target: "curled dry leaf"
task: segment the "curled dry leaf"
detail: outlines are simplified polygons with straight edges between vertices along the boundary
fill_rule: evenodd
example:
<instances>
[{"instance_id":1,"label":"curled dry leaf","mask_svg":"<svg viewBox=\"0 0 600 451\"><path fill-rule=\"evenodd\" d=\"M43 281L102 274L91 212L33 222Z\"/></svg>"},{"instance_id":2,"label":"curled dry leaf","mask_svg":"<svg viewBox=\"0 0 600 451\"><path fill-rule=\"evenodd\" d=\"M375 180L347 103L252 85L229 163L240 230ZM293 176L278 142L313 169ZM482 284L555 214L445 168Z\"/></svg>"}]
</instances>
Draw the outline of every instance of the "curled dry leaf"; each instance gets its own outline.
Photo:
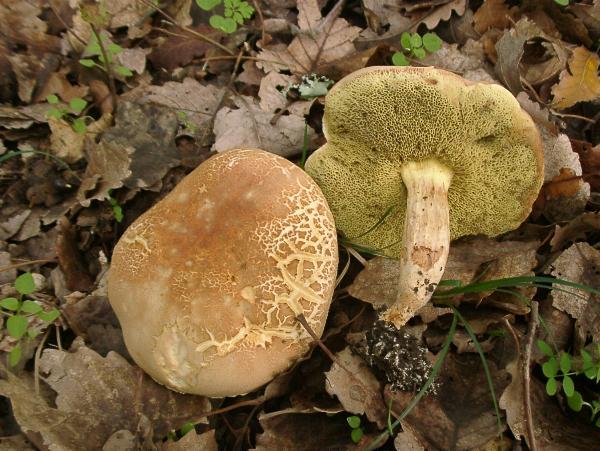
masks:
<instances>
[{"instance_id":1,"label":"curled dry leaf","mask_svg":"<svg viewBox=\"0 0 600 451\"><path fill-rule=\"evenodd\" d=\"M560 82L552 88L552 93L554 97L553 106L559 109L564 109L583 101L591 101L600 99L600 78L598 71L600 64L600 57L595 53L589 51L583 47L577 47L569 60L569 71L563 71L560 76Z\"/></svg>"},{"instance_id":2,"label":"curled dry leaf","mask_svg":"<svg viewBox=\"0 0 600 451\"><path fill-rule=\"evenodd\" d=\"M563 249L566 243L572 243L580 239L585 238L585 234L600 230L600 213L596 212L585 212L571 221L567 224L563 226L557 226L553 237L550 242L553 252Z\"/></svg>"},{"instance_id":3,"label":"curled dry leaf","mask_svg":"<svg viewBox=\"0 0 600 451\"><path fill-rule=\"evenodd\" d=\"M556 277L584 285L596 288L600 287L600 252L587 243L576 243L564 251L552 264L550 274ZM592 336L595 341L600 341L600 299L596 296L579 289L568 287L568 291L576 295L555 290L552 293L552 305L556 308L567 313L577 320L579 327L587 334Z\"/></svg>"},{"instance_id":4,"label":"curled dry leaf","mask_svg":"<svg viewBox=\"0 0 600 451\"><path fill-rule=\"evenodd\" d=\"M479 356L465 354L456 356L450 353L445 359L440 375L442 385L437 396L424 396L404 420L410 427L426 449L475 449L485 444L499 434L498 425L486 377L481 367ZM399 415L414 397L414 393L406 392L393 393L386 390L385 397L392 400L392 411ZM509 382L508 373L500 369L492 362L488 361L491 376L496 392L502 392Z\"/></svg>"},{"instance_id":5,"label":"curled dry leaf","mask_svg":"<svg viewBox=\"0 0 600 451\"><path fill-rule=\"evenodd\" d=\"M589 142L573 140L572 144L574 149L579 155L584 179L590 184L592 192L600 192L600 143L593 147Z\"/></svg>"},{"instance_id":6,"label":"curled dry leaf","mask_svg":"<svg viewBox=\"0 0 600 451\"><path fill-rule=\"evenodd\" d=\"M305 121L302 115L292 113L288 114L278 115L272 112L263 110L255 98L244 96L235 96L233 102L239 108L233 109L224 106L217 114L214 126L215 140L213 150L220 152L238 148L260 148L284 156L289 156L298 154L302 151L304 144ZM308 125L308 149L315 149L316 132Z\"/></svg>"},{"instance_id":7,"label":"curled dry leaf","mask_svg":"<svg viewBox=\"0 0 600 451\"><path fill-rule=\"evenodd\" d=\"M329 394L338 398L346 411L358 415L366 414L369 421L377 423L380 429L385 428L387 419L387 409L381 393L382 388L380 383L363 360L352 352L348 346L336 354L338 361L333 363L331 369L325 373L326 379L326 389Z\"/></svg>"},{"instance_id":8,"label":"curled dry leaf","mask_svg":"<svg viewBox=\"0 0 600 451\"><path fill-rule=\"evenodd\" d=\"M499 78L515 95L523 90L523 84L521 78L525 79L531 85L536 86L556 76L566 66L567 56L563 42L552 38L546 34L533 22L526 18L521 18L514 27L504 33L495 46L497 52L496 71ZM536 59L526 60L525 46L529 46L527 55L538 53L545 56L541 63Z\"/></svg>"},{"instance_id":9,"label":"curled dry leaf","mask_svg":"<svg viewBox=\"0 0 600 451\"><path fill-rule=\"evenodd\" d=\"M359 34L360 28L351 26L346 20L338 18L341 8L341 3L336 4L326 17L322 18L318 0L298 0L298 23L299 31L289 46L275 46L262 50L258 56L261 61L256 64L266 72L288 70L295 75L320 73L320 67L342 60L355 52L355 48L352 42Z\"/></svg>"}]
</instances>

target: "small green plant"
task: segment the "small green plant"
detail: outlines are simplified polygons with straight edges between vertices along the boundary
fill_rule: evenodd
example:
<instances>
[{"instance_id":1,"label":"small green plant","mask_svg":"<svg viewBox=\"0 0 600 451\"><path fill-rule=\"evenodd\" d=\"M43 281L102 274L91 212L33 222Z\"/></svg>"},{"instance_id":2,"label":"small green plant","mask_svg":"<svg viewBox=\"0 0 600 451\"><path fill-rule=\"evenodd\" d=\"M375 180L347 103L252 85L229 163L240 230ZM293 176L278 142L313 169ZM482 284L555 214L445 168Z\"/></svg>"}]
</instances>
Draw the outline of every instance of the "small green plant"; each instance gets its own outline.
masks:
<instances>
[{"instance_id":1,"label":"small green plant","mask_svg":"<svg viewBox=\"0 0 600 451\"><path fill-rule=\"evenodd\" d=\"M167 435L167 439L173 441L177 441L179 440L189 432L195 429L195 424L191 422L189 422L185 424L180 428L181 429L169 431Z\"/></svg>"},{"instance_id":2,"label":"small green plant","mask_svg":"<svg viewBox=\"0 0 600 451\"><path fill-rule=\"evenodd\" d=\"M555 3L561 6L568 6L570 2L570 0L554 0Z\"/></svg>"},{"instance_id":3,"label":"small green plant","mask_svg":"<svg viewBox=\"0 0 600 451\"><path fill-rule=\"evenodd\" d=\"M117 73L125 77L130 77L134 73L128 68L115 62L115 57L123 51L122 47L115 43L108 43L108 38L100 34L92 34L89 42L85 49L85 53L89 57L80 59L79 62L82 66L90 68L98 67L103 71L109 73L109 67Z\"/></svg>"},{"instance_id":4,"label":"small green plant","mask_svg":"<svg viewBox=\"0 0 600 451\"><path fill-rule=\"evenodd\" d=\"M395 52L392 57L393 64L397 66L406 66L410 65L409 57L420 59L423 59L429 53L433 53L440 49L442 45L442 40L433 32L426 33L422 36L415 32L415 33L404 32L401 36L400 41L402 48L402 52Z\"/></svg>"},{"instance_id":5,"label":"small green plant","mask_svg":"<svg viewBox=\"0 0 600 451\"><path fill-rule=\"evenodd\" d=\"M30 319L36 317L49 324L53 322L61 313L55 308L47 312L43 310L42 306L33 300L25 299L25 297L35 291L35 285L33 277L31 273L28 272L21 275L15 280L14 287L19 294L19 298L10 297L0 300L0 313L7 318L5 322L5 326L8 333L11 337L18 341L10 352L8 358L9 364L12 368L20 361L22 353L22 341L33 339L41 332L39 328L30 325Z\"/></svg>"},{"instance_id":6,"label":"small green plant","mask_svg":"<svg viewBox=\"0 0 600 451\"><path fill-rule=\"evenodd\" d=\"M212 27L226 33L234 33L237 29L238 25L243 25L246 19L250 19L254 12L254 8L245 0L196 0L196 4L202 9L206 11L211 11L223 3L223 15L214 14L210 17L209 22Z\"/></svg>"},{"instance_id":7,"label":"small green plant","mask_svg":"<svg viewBox=\"0 0 600 451\"><path fill-rule=\"evenodd\" d=\"M85 116L79 117L86 107L88 102L85 100L77 97L70 100L68 106L60 101L59 96L52 94L46 97L47 102L52 106L46 114L48 118L62 119L70 123L73 130L79 133L86 133L86 127Z\"/></svg>"},{"instance_id":8,"label":"small green plant","mask_svg":"<svg viewBox=\"0 0 600 451\"><path fill-rule=\"evenodd\" d=\"M197 130L197 125L192 122L188 119L187 113L184 111L177 111L177 113L176 113L179 123L183 128L183 132L189 134L189 135L193 135L195 134Z\"/></svg>"},{"instance_id":9,"label":"small green plant","mask_svg":"<svg viewBox=\"0 0 600 451\"><path fill-rule=\"evenodd\" d=\"M112 196L112 192L110 190L108 193L108 199L110 203L112 211L116 221L119 223L122 222L122 221L124 217L122 207L118 202L118 200Z\"/></svg>"},{"instance_id":10,"label":"small green plant","mask_svg":"<svg viewBox=\"0 0 600 451\"><path fill-rule=\"evenodd\" d=\"M588 401L584 400L582 393L576 389L574 377L583 375L595 383L598 389L600 389L600 357L595 361L590 353L585 350L581 350L582 368L578 369L573 366L574 356L569 353L563 351L559 352L555 352L549 344L543 340L538 340L537 345L547 358L545 362L542 366L542 372L547 379L546 386L546 391L548 395L553 396L559 392L561 387L567 399L567 404L573 411L577 412L581 411L584 406L588 407L591 411L590 421L600 428L600 396L595 399ZM600 343L597 343L597 354L600 356ZM596 396L600 394L600 390L596 390Z\"/></svg>"},{"instance_id":11,"label":"small green plant","mask_svg":"<svg viewBox=\"0 0 600 451\"><path fill-rule=\"evenodd\" d=\"M351 438L354 443L359 443L364 434L364 433L361 427L361 417L354 415L346 418L346 420L351 429Z\"/></svg>"}]
</instances>

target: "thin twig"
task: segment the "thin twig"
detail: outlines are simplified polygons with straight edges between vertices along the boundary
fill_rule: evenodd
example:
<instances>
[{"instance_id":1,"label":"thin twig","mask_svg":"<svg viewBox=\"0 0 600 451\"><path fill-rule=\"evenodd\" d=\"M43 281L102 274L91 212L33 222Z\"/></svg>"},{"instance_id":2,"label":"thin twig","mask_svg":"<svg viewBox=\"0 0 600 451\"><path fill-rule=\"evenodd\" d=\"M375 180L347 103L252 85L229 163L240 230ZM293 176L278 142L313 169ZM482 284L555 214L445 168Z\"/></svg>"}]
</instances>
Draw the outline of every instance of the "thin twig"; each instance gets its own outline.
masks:
<instances>
[{"instance_id":1,"label":"thin twig","mask_svg":"<svg viewBox=\"0 0 600 451\"><path fill-rule=\"evenodd\" d=\"M531 451L537 451L537 447L535 438L533 418L531 402L531 389L530 366L533 345L539 320L538 315L538 302L532 300L531 305L531 312L529 322L528 332L523 361L524 395L524 404L525 418L529 440L528 446Z\"/></svg>"},{"instance_id":2,"label":"thin twig","mask_svg":"<svg viewBox=\"0 0 600 451\"><path fill-rule=\"evenodd\" d=\"M107 76L114 107L116 107L117 103L117 96L116 85L114 80L114 76L108 55L105 48L100 35L97 30L94 24L90 22L89 24L96 39L99 45L104 62L104 67L106 71Z\"/></svg>"},{"instance_id":3,"label":"thin twig","mask_svg":"<svg viewBox=\"0 0 600 451\"><path fill-rule=\"evenodd\" d=\"M30 265L40 264L51 263L56 262L56 259L39 259L41 260L36 260L26 261L5 266L1 267L0 268L0 273L3 272L22 267Z\"/></svg>"},{"instance_id":4,"label":"thin twig","mask_svg":"<svg viewBox=\"0 0 600 451\"><path fill-rule=\"evenodd\" d=\"M343 365L341 365L336 357L315 333L310 326L305 318L304 314L300 314L296 316L296 318L300 324L304 327L313 340L323 351L331 360L333 362L338 363L343 369ZM353 374L348 370L346 371L350 374Z\"/></svg>"},{"instance_id":5,"label":"thin twig","mask_svg":"<svg viewBox=\"0 0 600 451\"><path fill-rule=\"evenodd\" d=\"M264 17L262 11L259 4L256 0L252 0L253 5L255 10L256 11L261 23L261 41L264 46L265 41L265 37L266 33L265 34Z\"/></svg>"},{"instance_id":6,"label":"thin twig","mask_svg":"<svg viewBox=\"0 0 600 451\"><path fill-rule=\"evenodd\" d=\"M516 353L517 351L517 355L520 359L521 353L520 346L520 342L519 338L514 329L510 323L510 322L507 317L503 318L503 323L504 323L507 330L508 330L512 337L515 343Z\"/></svg>"},{"instance_id":7,"label":"thin twig","mask_svg":"<svg viewBox=\"0 0 600 451\"><path fill-rule=\"evenodd\" d=\"M230 55L236 55L233 51L216 41L188 27L178 24L175 19L163 10L151 2L147 0L141 0L143 4L150 7L166 18L170 24L170 25L178 27L181 29L186 31L194 36L219 48L224 51Z\"/></svg>"},{"instance_id":8,"label":"thin twig","mask_svg":"<svg viewBox=\"0 0 600 451\"><path fill-rule=\"evenodd\" d=\"M87 46L87 42L73 30L72 29L64 20L59 13L55 6L54 6L52 1L49 1L48 3L52 11L57 18L65 28L68 31L66 32L71 34L85 47Z\"/></svg>"},{"instance_id":9,"label":"thin twig","mask_svg":"<svg viewBox=\"0 0 600 451\"><path fill-rule=\"evenodd\" d=\"M39 361L41 356L41 352L47 338L49 334L49 329L47 329L41 341L36 349L35 355L34 366L34 377L35 391L38 396L40 392L40 388L39 379L40 379L39 372Z\"/></svg>"},{"instance_id":10,"label":"thin twig","mask_svg":"<svg viewBox=\"0 0 600 451\"><path fill-rule=\"evenodd\" d=\"M56 336L57 342L57 346L60 351L63 351L62 342L60 331L60 327L59 325L55 323Z\"/></svg>"}]
</instances>

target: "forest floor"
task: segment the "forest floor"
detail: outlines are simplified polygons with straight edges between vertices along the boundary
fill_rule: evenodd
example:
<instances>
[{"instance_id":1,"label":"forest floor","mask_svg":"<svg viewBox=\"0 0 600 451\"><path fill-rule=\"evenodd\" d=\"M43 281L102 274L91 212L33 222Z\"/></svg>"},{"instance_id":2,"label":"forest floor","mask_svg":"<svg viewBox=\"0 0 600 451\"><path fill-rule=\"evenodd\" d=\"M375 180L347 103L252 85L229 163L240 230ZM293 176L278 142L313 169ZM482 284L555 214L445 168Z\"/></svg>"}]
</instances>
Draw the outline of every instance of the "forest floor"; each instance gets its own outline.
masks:
<instances>
[{"instance_id":1,"label":"forest floor","mask_svg":"<svg viewBox=\"0 0 600 451\"><path fill-rule=\"evenodd\" d=\"M14 0L0 5L0 450L213 450L496 449L600 450L600 62L600 0L362 0L124 0L112 1ZM297 163L324 143L322 120L326 93L332 83L366 66L435 66L474 81L497 82L512 92L540 129L544 150L544 184L528 219L518 229L496 238L468 237L453 242L444 279L453 296L434 295L432 303L397 333L375 322L378 307L395 299L398 261L362 252L365 248L340 240L340 275L322 341L335 360L314 343L307 356L263 388L239 397L216 399L174 393L146 376L128 355L118 321L107 299L106 279L113 248L129 225L166 195L192 170L216 153L235 148L261 148ZM385 340L398 360L371 359L363 353L365 340Z\"/></svg>"}]
</instances>

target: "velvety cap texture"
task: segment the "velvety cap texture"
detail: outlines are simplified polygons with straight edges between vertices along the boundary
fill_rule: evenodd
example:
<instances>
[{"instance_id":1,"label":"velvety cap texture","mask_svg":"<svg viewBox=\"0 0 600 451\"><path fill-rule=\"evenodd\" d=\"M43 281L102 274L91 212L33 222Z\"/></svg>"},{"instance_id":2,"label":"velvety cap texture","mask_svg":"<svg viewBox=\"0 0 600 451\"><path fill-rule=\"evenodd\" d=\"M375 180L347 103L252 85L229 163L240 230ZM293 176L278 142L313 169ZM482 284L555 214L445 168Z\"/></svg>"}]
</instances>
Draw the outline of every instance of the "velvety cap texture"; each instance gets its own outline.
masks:
<instances>
[{"instance_id":1,"label":"velvety cap texture","mask_svg":"<svg viewBox=\"0 0 600 451\"><path fill-rule=\"evenodd\" d=\"M338 262L336 232L332 216L321 190L305 172L284 158L259 150L235 150L212 157L187 176L161 201L135 221L120 239L114 250L109 278L109 299L121 323L127 348L137 364L159 382L177 391L216 397L239 395L256 389L287 368L308 350L311 338L295 318L302 313L318 336L323 331L335 283Z\"/></svg>"},{"instance_id":2,"label":"velvety cap texture","mask_svg":"<svg viewBox=\"0 0 600 451\"><path fill-rule=\"evenodd\" d=\"M399 257L406 204L406 191L399 170L405 162L433 159L447 166L453 173L449 194L451 238L473 234L494 236L517 227L528 215L543 181L543 155L540 136L533 122L509 91L496 84L473 83L447 71L431 68L393 67L369 67L349 75L336 84L325 98L324 132L328 142L308 158L306 169L321 187L333 212L337 226L349 239L393 257ZM364 234L384 217L383 223L371 232ZM391 206L393 211L386 218L385 214Z\"/></svg>"}]
</instances>

